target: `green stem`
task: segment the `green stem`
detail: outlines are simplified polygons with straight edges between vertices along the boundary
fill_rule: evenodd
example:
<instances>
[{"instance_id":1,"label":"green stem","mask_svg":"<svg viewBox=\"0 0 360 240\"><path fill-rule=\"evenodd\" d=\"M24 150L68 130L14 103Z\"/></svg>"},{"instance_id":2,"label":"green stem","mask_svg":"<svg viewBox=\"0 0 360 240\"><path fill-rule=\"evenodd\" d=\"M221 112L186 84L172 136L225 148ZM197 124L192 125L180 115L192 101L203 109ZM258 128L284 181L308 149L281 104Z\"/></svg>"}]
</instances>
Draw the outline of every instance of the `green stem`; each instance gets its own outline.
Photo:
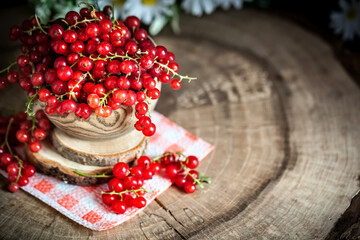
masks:
<instances>
[{"instance_id":1,"label":"green stem","mask_svg":"<svg viewBox=\"0 0 360 240\"><path fill-rule=\"evenodd\" d=\"M115 195L119 195L121 197L121 201L123 201L123 197L122 194L127 193L132 193L136 194L137 197L139 197L138 193L136 192L143 191L147 193L154 193L154 191L150 191L146 190L142 187L138 188L140 189L129 190L125 190L121 192L114 192L116 191L108 192L100 192L103 194Z\"/></svg>"},{"instance_id":2,"label":"green stem","mask_svg":"<svg viewBox=\"0 0 360 240\"><path fill-rule=\"evenodd\" d=\"M12 67L17 64L17 61L16 61L12 63L7 67L1 70L0 69L0 74L6 71L9 72L11 68Z\"/></svg>"},{"instance_id":3,"label":"green stem","mask_svg":"<svg viewBox=\"0 0 360 240\"><path fill-rule=\"evenodd\" d=\"M91 175L84 173L81 172L77 170L73 171L79 175L88 177L101 178L110 178L115 176L111 175L106 175L106 173L110 172L108 171L104 172L103 174L95 175Z\"/></svg>"},{"instance_id":4,"label":"green stem","mask_svg":"<svg viewBox=\"0 0 360 240\"><path fill-rule=\"evenodd\" d=\"M165 64L158 62L156 63L163 68L165 68L167 71L172 73L174 77L175 76L179 77L179 80L182 81L183 79L187 79L190 83L192 80L196 80L197 78L186 76L181 75L170 68Z\"/></svg>"},{"instance_id":5,"label":"green stem","mask_svg":"<svg viewBox=\"0 0 360 240\"><path fill-rule=\"evenodd\" d=\"M13 123L13 118L10 118L7 128L5 138L5 144L7 147L11 156L13 156L13 152L11 147L10 146L9 141L8 143L8 138L12 123Z\"/></svg>"},{"instance_id":6,"label":"green stem","mask_svg":"<svg viewBox=\"0 0 360 240\"><path fill-rule=\"evenodd\" d=\"M37 89L35 94L29 98L28 97L28 101L26 103L26 107L25 114L26 112L29 116L33 117L34 116L34 112L32 110L32 105L35 98L37 97L38 93L39 90Z\"/></svg>"},{"instance_id":7,"label":"green stem","mask_svg":"<svg viewBox=\"0 0 360 240\"><path fill-rule=\"evenodd\" d=\"M46 33L45 31L42 27L39 21L36 12L35 14L35 18L39 28L42 32L48 35L47 31Z\"/></svg>"}]
</instances>

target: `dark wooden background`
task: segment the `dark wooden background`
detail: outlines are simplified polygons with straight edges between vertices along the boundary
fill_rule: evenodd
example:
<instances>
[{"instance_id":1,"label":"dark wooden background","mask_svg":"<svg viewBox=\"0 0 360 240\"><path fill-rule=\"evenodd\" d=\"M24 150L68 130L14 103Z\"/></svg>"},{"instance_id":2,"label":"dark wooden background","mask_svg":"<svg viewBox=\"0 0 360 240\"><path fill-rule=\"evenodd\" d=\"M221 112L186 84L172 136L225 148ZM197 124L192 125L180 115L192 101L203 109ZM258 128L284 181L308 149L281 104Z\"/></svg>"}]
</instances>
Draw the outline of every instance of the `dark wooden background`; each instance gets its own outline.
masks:
<instances>
[{"instance_id":1,"label":"dark wooden background","mask_svg":"<svg viewBox=\"0 0 360 240\"><path fill-rule=\"evenodd\" d=\"M360 93L359 88L335 55L332 46L318 35L286 18L261 10L219 12L200 18L181 16L182 35L176 36L167 31L154 39L175 52L183 73L199 77L197 81L187 84L178 92L171 91L168 86L164 86L157 110L196 135L215 145L215 150L201 163L200 170L212 177L213 183L201 191L188 195L173 187L160 196L141 213L126 223L107 231L95 232L78 225L35 198L21 191L13 195L6 190L7 180L0 176L0 239L260 239L357 239L360 233L359 220L360 201L358 197L360 169L360 134L359 121ZM17 87L13 86L0 93L0 113L21 109L23 94ZM32 15L26 7L1 10L2 19L6 19L0 27L4 34L12 23L20 23L22 16ZM0 47L2 57L0 62L3 67L17 54L16 45L6 40L2 40Z\"/></svg>"}]
</instances>

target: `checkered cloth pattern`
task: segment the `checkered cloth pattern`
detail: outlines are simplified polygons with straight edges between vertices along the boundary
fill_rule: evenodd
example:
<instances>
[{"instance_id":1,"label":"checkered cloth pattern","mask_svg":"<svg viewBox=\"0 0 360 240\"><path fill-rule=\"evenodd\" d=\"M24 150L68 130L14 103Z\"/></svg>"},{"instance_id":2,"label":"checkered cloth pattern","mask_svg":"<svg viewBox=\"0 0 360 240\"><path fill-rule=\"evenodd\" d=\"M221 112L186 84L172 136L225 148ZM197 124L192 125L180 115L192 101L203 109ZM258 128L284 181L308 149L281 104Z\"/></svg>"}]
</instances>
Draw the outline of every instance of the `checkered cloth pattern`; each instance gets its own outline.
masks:
<instances>
[{"instance_id":1,"label":"checkered cloth pattern","mask_svg":"<svg viewBox=\"0 0 360 240\"><path fill-rule=\"evenodd\" d=\"M128 220L133 217L142 210L134 207L130 208L123 214L117 214L110 212L108 207L102 202L100 191L107 191L107 184L91 186L79 186L67 184L53 177L37 173L30 179L30 183L22 189L41 200L61 213L78 223L90 229L99 231L109 229L118 225ZM148 148L146 155L153 157L163 154L166 151L177 151L181 150L185 155L195 155L201 160L213 150L213 146L188 132L165 117L157 112L153 112L152 116L152 120L158 128L155 134L149 140ZM148 204L169 187L172 185L170 180L158 174L150 180L145 181L144 188L155 192L144 194ZM6 175L4 171L0 171L4 175Z\"/></svg>"}]
</instances>

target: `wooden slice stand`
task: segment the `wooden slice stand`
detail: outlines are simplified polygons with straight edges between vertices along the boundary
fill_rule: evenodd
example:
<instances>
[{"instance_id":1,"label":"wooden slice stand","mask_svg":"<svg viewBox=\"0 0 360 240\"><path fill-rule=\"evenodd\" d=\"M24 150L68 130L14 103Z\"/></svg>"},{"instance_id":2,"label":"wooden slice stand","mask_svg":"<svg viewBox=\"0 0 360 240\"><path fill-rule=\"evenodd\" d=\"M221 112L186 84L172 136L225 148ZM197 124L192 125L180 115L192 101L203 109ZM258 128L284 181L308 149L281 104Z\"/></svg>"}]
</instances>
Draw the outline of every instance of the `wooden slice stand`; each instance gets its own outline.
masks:
<instances>
[{"instance_id":1,"label":"wooden slice stand","mask_svg":"<svg viewBox=\"0 0 360 240\"><path fill-rule=\"evenodd\" d=\"M50 132L48 140L42 146L42 148L37 154L27 150L26 154L30 162L43 172L53 176L67 183L81 185L90 185L106 181L107 179L88 176L82 176L74 172L78 171L87 175L97 175L110 172L113 166L118 162L124 162L128 163L141 156L146 149L147 145L147 138L140 132L135 129L134 125L137 120L135 116L135 106L128 107L123 105L117 110L113 110L112 114L107 118L97 117L93 112L88 119L80 119L73 113L66 116L54 115L48 115L49 120L54 124L54 129ZM34 110L40 109L46 107L41 102L35 105ZM157 100L152 100L150 106L150 112L155 108ZM159 83L157 88L161 88Z\"/></svg>"}]
</instances>

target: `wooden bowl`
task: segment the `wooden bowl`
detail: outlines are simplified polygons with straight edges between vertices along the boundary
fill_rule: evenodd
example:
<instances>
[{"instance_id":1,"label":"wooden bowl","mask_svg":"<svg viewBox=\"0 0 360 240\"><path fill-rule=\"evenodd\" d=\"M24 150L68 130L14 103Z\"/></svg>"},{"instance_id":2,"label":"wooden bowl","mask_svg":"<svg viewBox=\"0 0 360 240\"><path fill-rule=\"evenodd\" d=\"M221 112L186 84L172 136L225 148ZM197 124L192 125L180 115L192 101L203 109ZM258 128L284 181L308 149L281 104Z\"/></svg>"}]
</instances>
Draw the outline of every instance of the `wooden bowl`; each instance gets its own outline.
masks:
<instances>
[{"instance_id":1,"label":"wooden bowl","mask_svg":"<svg viewBox=\"0 0 360 240\"><path fill-rule=\"evenodd\" d=\"M122 105L119 109L113 110L111 116L104 118L96 116L94 111L87 120L77 118L75 114L72 113L66 116L54 115L47 115L50 121L58 128L69 135L79 139L90 140L95 140L99 141L119 137L128 133L133 130L135 130L134 125L138 119L136 119L135 114L135 106L130 107ZM149 106L150 112L154 109L157 102L157 98L156 100L151 100ZM161 87L161 83L157 81L157 87L160 91Z\"/></svg>"}]
</instances>

